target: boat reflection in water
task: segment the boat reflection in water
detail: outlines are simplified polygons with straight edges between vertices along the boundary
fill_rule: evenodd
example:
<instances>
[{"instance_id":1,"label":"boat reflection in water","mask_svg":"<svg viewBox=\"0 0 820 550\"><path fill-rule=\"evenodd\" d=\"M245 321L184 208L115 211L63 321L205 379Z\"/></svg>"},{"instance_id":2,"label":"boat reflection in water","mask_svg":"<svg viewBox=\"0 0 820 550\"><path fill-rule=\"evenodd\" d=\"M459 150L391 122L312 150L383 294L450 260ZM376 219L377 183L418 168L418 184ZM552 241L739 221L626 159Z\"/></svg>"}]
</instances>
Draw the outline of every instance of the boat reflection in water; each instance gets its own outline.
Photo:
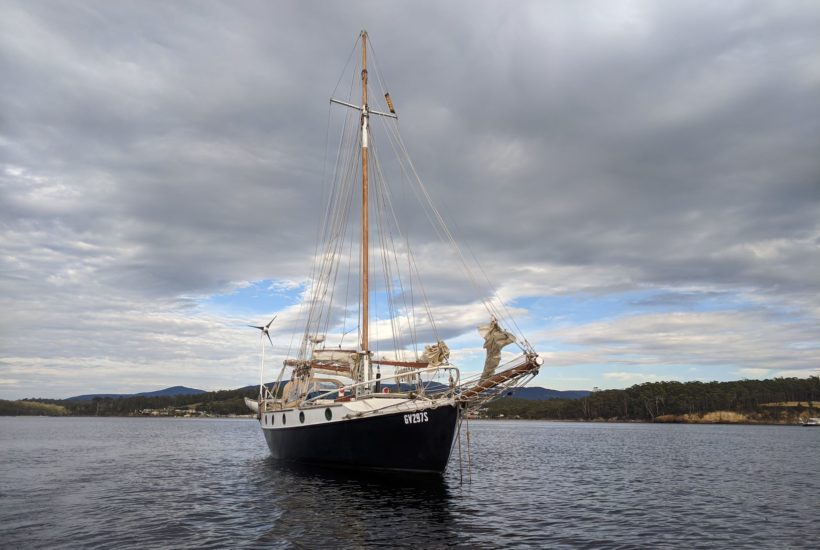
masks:
<instances>
[{"instance_id":1,"label":"boat reflection in water","mask_svg":"<svg viewBox=\"0 0 820 550\"><path fill-rule=\"evenodd\" d=\"M429 546L433 540L436 547L469 547L469 535L460 532L452 511L457 502L444 476L410 475L350 470L285 462L269 457L256 463L254 478L259 489L250 506L263 517L268 518L256 541L262 544L282 544L288 541L299 540L315 547L329 547L340 544L346 547L394 547Z\"/></svg>"}]
</instances>

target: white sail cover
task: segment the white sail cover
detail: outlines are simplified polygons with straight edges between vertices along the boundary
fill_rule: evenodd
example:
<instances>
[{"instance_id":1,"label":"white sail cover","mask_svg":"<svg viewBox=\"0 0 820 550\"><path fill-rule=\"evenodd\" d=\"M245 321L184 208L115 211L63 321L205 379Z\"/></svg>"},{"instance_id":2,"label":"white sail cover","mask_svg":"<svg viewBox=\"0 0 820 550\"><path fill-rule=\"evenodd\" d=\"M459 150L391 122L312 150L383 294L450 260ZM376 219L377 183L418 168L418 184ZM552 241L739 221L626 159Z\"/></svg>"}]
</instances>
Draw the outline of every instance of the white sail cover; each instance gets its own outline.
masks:
<instances>
[{"instance_id":1,"label":"white sail cover","mask_svg":"<svg viewBox=\"0 0 820 550\"><path fill-rule=\"evenodd\" d=\"M478 327L479 334L484 338L485 342L483 347L487 350L484 368L481 377L481 381L493 375L501 360L501 352L502 348L516 341L516 337L501 328L495 319L492 319L490 323L486 325L482 325Z\"/></svg>"},{"instance_id":2,"label":"white sail cover","mask_svg":"<svg viewBox=\"0 0 820 550\"><path fill-rule=\"evenodd\" d=\"M324 349L320 350L314 350L312 357L313 361L320 362L326 362L343 364L348 365L354 365L357 361L357 356L355 351L350 350L328 349Z\"/></svg>"},{"instance_id":3,"label":"white sail cover","mask_svg":"<svg viewBox=\"0 0 820 550\"><path fill-rule=\"evenodd\" d=\"M324 374L339 375L353 377L357 376L359 360L358 355L354 350L332 349L313 350L311 367L314 374Z\"/></svg>"},{"instance_id":4,"label":"white sail cover","mask_svg":"<svg viewBox=\"0 0 820 550\"><path fill-rule=\"evenodd\" d=\"M245 396L244 401L247 407L255 413L259 413L259 405L258 401L250 399L246 397Z\"/></svg>"},{"instance_id":5,"label":"white sail cover","mask_svg":"<svg viewBox=\"0 0 820 550\"><path fill-rule=\"evenodd\" d=\"M425 351L421 354L420 359L422 362L426 362L433 367L439 366L448 362L450 351L446 343L442 341L439 341L435 344L425 346Z\"/></svg>"}]
</instances>

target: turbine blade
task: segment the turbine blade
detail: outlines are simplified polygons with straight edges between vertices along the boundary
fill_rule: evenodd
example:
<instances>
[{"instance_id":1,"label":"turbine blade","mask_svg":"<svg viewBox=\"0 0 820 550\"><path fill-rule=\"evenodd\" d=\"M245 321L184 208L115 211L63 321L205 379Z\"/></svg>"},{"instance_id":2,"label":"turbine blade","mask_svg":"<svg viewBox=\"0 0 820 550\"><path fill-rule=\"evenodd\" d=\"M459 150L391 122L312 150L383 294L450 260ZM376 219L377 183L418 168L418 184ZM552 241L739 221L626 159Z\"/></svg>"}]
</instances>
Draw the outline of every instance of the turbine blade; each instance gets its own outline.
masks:
<instances>
[{"instance_id":1,"label":"turbine blade","mask_svg":"<svg viewBox=\"0 0 820 550\"><path fill-rule=\"evenodd\" d=\"M278 315L275 315L271 320L266 326L266 328L269 328L273 322L274 322Z\"/></svg>"},{"instance_id":2,"label":"turbine blade","mask_svg":"<svg viewBox=\"0 0 820 550\"><path fill-rule=\"evenodd\" d=\"M265 327L252 325L246 325L249 327L258 329L263 330L264 328Z\"/></svg>"},{"instance_id":3,"label":"turbine blade","mask_svg":"<svg viewBox=\"0 0 820 550\"><path fill-rule=\"evenodd\" d=\"M271 345L272 348L273 346L272 340L269 333L267 332L264 333L267 335L267 336Z\"/></svg>"}]
</instances>

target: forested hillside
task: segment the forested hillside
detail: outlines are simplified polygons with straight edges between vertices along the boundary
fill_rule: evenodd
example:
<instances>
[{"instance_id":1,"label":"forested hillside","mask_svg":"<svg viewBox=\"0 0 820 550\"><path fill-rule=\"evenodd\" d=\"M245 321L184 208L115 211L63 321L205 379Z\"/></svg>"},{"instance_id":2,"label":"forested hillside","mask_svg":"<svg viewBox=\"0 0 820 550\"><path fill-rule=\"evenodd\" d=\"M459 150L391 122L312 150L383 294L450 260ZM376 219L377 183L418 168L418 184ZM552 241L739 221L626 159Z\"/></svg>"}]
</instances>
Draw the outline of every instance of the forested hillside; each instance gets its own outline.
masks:
<instances>
[{"instance_id":1,"label":"forested hillside","mask_svg":"<svg viewBox=\"0 0 820 550\"><path fill-rule=\"evenodd\" d=\"M568 400L533 401L507 397L490 404L485 414L491 418L517 416L523 418L569 420L588 420L603 419L645 421L693 421L715 411L733 412L752 421L770 422L786 421L812 409L812 415L820 414L820 378L815 376L807 379L793 378L779 378L768 380L748 380L728 382L657 382L641 384L622 390L597 391L582 399Z\"/></svg>"},{"instance_id":2,"label":"forested hillside","mask_svg":"<svg viewBox=\"0 0 820 550\"><path fill-rule=\"evenodd\" d=\"M193 414L226 415L233 414L247 414L251 411L244 405L244 397L257 398L258 388L254 386L232 390L224 390L193 395L155 396L136 395L119 398L99 397L84 401L70 400L30 399L18 401L7 401L0 409L0 414L44 414L40 412L28 412L30 408L14 407L13 403L43 403L57 405L72 415L97 416L120 416L150 414L155 411L165 414L183 414L187 411Z\"/></svg>"},{"instance_id":3,"label":"forested hillside","mask_svg":"<svg viewBox=\"0 0 820 550\"><path fill-rule=\"evenodd\" d=\"M765 422L795 422L800 415L820 416L820 377L805 378L779 378L768 380L748 380L729 382L656 382L636 385L626 389L598 391L580 399L562 399L540 400L506 397L493 402L482 412L489 418L514 417L533 419L583 420L662 421L668 422L711 421L709 415L718 411L735 414L734 421ZM193 395L163 396L132 396L121 398L95 398L89 401L35 399L0 402L0 414L13 415L38 414L56 414L110 416L157 414L181 415L188 414L228 415L250 413L244 403L244 397L256 398L259 389L253 386L234 390L226 390ZM713 421L722 421L722 416Z\"/></svg>"}]
</instances>

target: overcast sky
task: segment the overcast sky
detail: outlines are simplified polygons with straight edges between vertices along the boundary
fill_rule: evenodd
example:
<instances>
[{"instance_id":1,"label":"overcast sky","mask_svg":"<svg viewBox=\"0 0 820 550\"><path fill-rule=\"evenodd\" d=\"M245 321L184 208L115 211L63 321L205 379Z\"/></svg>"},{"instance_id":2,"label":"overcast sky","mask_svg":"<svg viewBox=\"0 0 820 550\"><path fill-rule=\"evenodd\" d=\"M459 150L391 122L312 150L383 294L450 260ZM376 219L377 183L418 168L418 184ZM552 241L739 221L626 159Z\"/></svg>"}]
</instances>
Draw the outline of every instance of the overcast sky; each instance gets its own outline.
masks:
<instances>
[{"instance_id":1,"label":"overcast sky","mask_svg":"<svg viewBox=\"0 0 820 550\"><path fill-rule=\"evenodd\" d=\"M409 153L434 198L444 205L460 240L473 250L546 363L534 384L559 389L619 388L650 380L717 380L818 375L820 364L820 2L701 2L249 2L0 1L0 398L65 397L81 393L147 391L178 384L205 389L234 388L258 381L259 334L242 326L281 313L274 340L286 348L295 325L290 315L304 290L319 222L330 96L361 28L367 29L397 109ZM445 325L456 357L471 365L480 359L482 341L472 326L485 320L446 302Z\"/></svg>"}]
</instances>

